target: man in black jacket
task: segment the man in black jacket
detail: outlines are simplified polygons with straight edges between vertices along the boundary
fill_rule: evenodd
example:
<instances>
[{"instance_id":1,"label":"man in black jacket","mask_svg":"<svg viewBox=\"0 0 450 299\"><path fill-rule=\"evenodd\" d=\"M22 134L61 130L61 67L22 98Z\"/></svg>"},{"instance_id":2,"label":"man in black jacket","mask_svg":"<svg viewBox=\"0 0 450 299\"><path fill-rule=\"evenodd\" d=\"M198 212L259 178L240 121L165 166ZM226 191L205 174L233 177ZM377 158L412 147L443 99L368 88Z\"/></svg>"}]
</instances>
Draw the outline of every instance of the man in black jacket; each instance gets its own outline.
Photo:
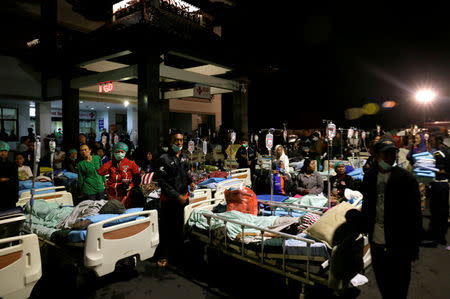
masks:
<instances>
[{"instance_id":1,"label":"man in black jacket","mask_svg":"<svg viewBox=\"0 0 450 299\"><path fill-rule=\"evenodd\" d=\"M430 239L441 245L447 245L446 234L448 229L449 207L449 189L450 167L450 152L443 143L443 136L439 135L432 135L430 138L430 151L433 155L436 161L436 168L440 170L436 174L435 181L430 184L431 186L430 210L431 214L429 235Z\"/></svg>"},{"instance_id":2,"label":"man in black jacket","mask_svg":"<svg viewBox=\"0 0 450 299\"><path fill-rule=\"evenodd\" d=\"M162 267L166 266L168 258L175 259L180 257L179 251L183 244L184 207L188 204L189 193L188 186L190 185L192 191L196 188L189 173L189 161L185 153L182 152L183 144L183 134L177 131L172 133L170 147L167 153L161 155L158 161L157 166L156 180L161 188L161 218L160 241L160 255L158 265Z\"/></svg>"},{"instance_id":3,"label":"man in black jacket","mask_svg":"<svg viewBox=\"0 0 450 299\"><path fill-rule=\"evenodd\" d=\"M410 281L411 262L417 259L422 229L420 194L417 181L412 174L397 166L393 166L396 159L397 149L394 142L389 137L383 137L375 145L375 155L377 162L377 166L369 169L365 175L362 187L363 198L362 213L363 232L368 233L371 248L372 264L379 289L383 298L406 298Z\"/></svg>"}]
</instances>

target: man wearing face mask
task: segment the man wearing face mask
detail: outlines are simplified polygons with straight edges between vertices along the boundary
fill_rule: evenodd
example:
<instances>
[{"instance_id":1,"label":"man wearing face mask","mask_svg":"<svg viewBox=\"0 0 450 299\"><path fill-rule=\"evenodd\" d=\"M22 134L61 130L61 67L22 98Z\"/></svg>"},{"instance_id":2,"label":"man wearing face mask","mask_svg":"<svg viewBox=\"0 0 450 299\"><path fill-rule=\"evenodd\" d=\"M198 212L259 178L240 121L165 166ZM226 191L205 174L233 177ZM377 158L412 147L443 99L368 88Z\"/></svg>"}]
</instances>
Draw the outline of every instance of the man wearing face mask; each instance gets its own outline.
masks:
<instances>
[{"instance_id":1,"label":"man wearing face mask","mask_svg":"<svg viewBox=\"0 0 450 299\"><path fill-rule=\"evenodd\" d=\"M160 241L158 266L165 267L168 259L176 259L180 258L181 249L183 245L183 217L184 206L188 205L189 189L189 185L191 192L196 188L189 173L189 161L186 154L182 152L184 135L180 131L175 131L171 134L170 147L167 153L162 154L157 163L157 167L156 178L161 189L161 212Z\"/></svg>"},{"instance_id":2,"label":"man wearing face mask","mask_svg":"<svg viewBox=\"0 0 450 299\"><path fill-rule=\"evenodd\" d=\"M410 281L411 263L418 258L418 254L422 228L420 195L418 183L412 174L402 168L394 165L398 151L393 140L384 135L374 146L377 165L369 169L365 174L362 186L363 202L361 213L362 232L368 233L371 250L372 264L379 289L383 298L406 298Z\"/></svg>"},{"instance_id":3,"label":"man wearing face mask","mask_svg":"<svg viewBox=\"0 0 450 299\"><path fill-rule=\"evenodd\" d=\"M238 150L236 154L236 159L239 165L239 168L250 168L251 172L251 174L255 174L254 173L256 162L256 154L253 148L249 146L248 138L244 136L241 140L241 146Z\"/></svg>"},{"instance_id":4,"label":"man wearing face mask","mask_svg":"<svg viewBox=\"0 0 450 299\"><path fill-rule=\"evenodd\" d=\"M98 169L97 173L102 176L109 174L109 178L106 182L106 191L110 200L115 199L120 201L124 204L125 208L129 208L133 205L129 197L130 191L133 187L138 185L140 180L139 175L140 174L139 169L135 162L126 158L126 152L128 151L128 147L125 143L117 142L113 147L113 155L112 160L104 164Z\"/></svg>"}]
</instances>

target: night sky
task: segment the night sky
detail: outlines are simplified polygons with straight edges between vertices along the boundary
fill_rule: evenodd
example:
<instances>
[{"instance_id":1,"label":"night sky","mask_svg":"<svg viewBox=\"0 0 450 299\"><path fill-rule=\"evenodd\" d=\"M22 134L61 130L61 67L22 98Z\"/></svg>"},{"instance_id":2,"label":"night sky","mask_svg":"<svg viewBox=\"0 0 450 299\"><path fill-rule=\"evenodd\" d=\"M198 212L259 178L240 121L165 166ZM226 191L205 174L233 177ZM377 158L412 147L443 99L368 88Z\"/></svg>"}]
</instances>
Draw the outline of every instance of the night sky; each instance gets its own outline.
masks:
<instances>
[{"instance_id":1,"label":"night sky","mask_svg":"<svg viewBox=\"0 0 450 299\"><path fill-rule=\"evenodd\" d=\"M250 127L281 127L282 121L287 121L290 128L313 128L322 127L321 119L331 119L339 126L352 126L371 129L378 123L387 128L399 128L423 121L424 117L430 120L450 120L450 105L448 85L450 81L450 25L445 18L430 17L368 16L316 17L302 16L297 9L287 10L280 7L256 9L248 4L237 7L238 15L234 18L224 19L224 38L235 47L229 51L235 60L246 66L252 83L249 89ZM353 120L347 119L344 112L347 108L359 108L368 103L376 103L382 108L375 115L365 115ZM418 88L432 87L437 93L437 99L426 109L415 102L414 95ZM395 101L398 105L391 109L383 109L380 105L387 100Z\"/></svg>"}]
</instances>

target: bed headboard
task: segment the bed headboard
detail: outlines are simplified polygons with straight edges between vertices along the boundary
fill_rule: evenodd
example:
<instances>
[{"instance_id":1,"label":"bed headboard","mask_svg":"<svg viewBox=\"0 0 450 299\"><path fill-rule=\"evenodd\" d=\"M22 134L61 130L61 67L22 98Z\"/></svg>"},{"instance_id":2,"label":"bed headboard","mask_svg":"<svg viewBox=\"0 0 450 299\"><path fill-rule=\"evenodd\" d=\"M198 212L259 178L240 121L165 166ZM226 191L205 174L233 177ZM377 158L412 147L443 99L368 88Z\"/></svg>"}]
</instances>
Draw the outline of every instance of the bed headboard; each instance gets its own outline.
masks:
<instances>
[{"instance_id":1,"label":"bed headboard","mask_svg":"<svg viewBox=\"0 0 450 299\"><path fill-rule=\"evenodd\" d=\"M230 178L235 178L243 180L245 182L246 186L251 187L251 175L250 168L239 168L241 169L231 170L230 174Z\"/></svg>"},{"instance_id":2,"label":"bed headboard","mask_svg":"<svg viewBox=\"0 0 450 299\"><path fill-rule=\"evenodd\" d=\"M55 202L59 203L63 205L69 205L74 206L73 201L72 194L69 192L65 191L65 187L62 187L62 189L60 188L59 187L60 191L50 192L52 193L35 194L34 196L34 200L41 199L41 200L45 200L49 203ZM20 206L22 207L26 205L30 200L32 196L28 196L20 198L16 205L16 206ZM48 187L51 189L58 189L58 187Z\"/></svg>"}]
</instances>

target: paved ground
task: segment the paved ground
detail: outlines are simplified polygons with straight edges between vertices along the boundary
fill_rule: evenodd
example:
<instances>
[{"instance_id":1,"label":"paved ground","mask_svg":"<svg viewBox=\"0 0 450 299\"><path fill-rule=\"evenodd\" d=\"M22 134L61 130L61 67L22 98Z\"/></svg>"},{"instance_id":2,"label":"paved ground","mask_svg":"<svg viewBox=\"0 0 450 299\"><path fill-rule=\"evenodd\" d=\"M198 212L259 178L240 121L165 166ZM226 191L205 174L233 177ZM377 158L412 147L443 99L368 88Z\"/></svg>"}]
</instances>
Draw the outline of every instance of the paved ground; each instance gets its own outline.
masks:
<instances>
[{"instance_id":1,"label":"paved ground","mask_svg":"<svg viewBox=\"0 0 450 299\"><path fill-rule=\"evenodd\" d=\"M118 266L116 272L101 278L97 278L90 273L85 273L77 275L70 261L63 265L46 265L43 277L33 292L33 298L47 298L51 297L66 298L111 298L115 299L130 298L203 298L207 299L220 298L298 298L300 287L297 283L290 282L286 285L285 280L276 275L229 258L223 257L213 260L210 267L203 262L200 249L194 246L188 246L187 257L181 266L170 266L166 269L162 270L158 268L153 260L141 262L135 269L130 270L126 267ZM413 266L412 280L410 285L409 298L429 299L427 298L446 299L450 298L450 251L446 251L445 246L439 245L435 248L421 247L420 258ZM368 283L357 288L350 289L342 298L380 298L373 273L370 266L365 274L370 279ZM306 288L306 298L336 298L329 290L322 288ZM50 256L58 257L50 251ZM428 221L424 216L425 226ZM450 240L450 232L446 239Z\"/></svg>"}]
</instances>

